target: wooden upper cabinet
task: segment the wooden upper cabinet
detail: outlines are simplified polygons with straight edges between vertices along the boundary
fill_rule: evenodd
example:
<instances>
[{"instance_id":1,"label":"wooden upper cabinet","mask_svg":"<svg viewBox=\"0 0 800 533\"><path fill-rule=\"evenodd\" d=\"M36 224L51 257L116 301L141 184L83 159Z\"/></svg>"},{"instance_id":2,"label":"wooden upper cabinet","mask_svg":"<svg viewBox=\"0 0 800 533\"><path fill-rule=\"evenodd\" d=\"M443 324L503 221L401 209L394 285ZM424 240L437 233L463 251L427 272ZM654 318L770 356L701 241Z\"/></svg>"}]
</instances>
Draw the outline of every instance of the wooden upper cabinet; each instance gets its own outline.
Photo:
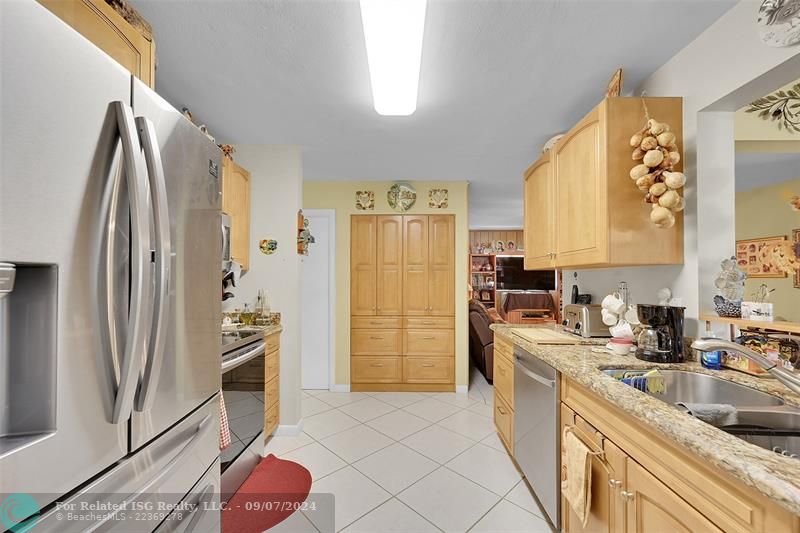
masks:
<instances>
[{"instance_id":1,"label":"wooden upper cabinet","mask_svg":"<svg viewBox=\"0 0 800 533\"><path fill-rule=\"evenodd\" d=\"M641 98L606 98L559 140L553 148L528 168L525 174L525 265L527 269L573 268L673 264L683 264L683 213L676 213L676 224L670 229L659 229L649 221L651 206L643 201L644 193L638 190L628 175L635 163L631 157L630 137L644 126L645 116ZM644 98L651 117L669 124L679 147L683 148L682 98ZM683 169L679 162L675 170Z\"/></svg>"},{"instance_id":2,"label":"wooden upper cabinet","mask_svg":"<svg viewBox=\"0 0 800 533\"><path fill-rule=\"evenodd\" d=\"M38 0L41 4L110 56L151 88L155 88L155 42L144 36L103 0Z\"/></svg>"},{"instance_id":3,"label":"wooden upper cabinet","mask_svg":"<svg viewBox=\"0 0 800 533\"><path fill-rule=\"evenodd\" d=\"M250 246L251 193L251 177L249 172L228 157L223 157L222 202L222 211L231 217L231 254L232 260L240 263L243 271L249 270Z\"/></svg>"},{"instance_id":4,"label":"wooden upper cabinet","mask_svg":"<svg viewBox=\"0 0 800 533\"><path fill-rule=\"evenodd\" d=\"M428 243L429 235L428 216L403 216L404 229L403 248L403 283L404 287L403 310L403 315L427 315L429 306L428 297L428 288L429 250Z\"/></svg>"},{"instance_id":5,"label":"wooden upper cabinet","mask_svg":"<svg viewBox=\"0 0 800 533\"><path fill-rule=\"evenodd\" d=\"M377 256L376 267L377 277L376 300L376 311L378 315L402 315L403 287L402 273L403 265L403 225L402 216L377 216Z\"/></svg>"},{"instance_id":6,"label":"wooden upper cabinet","mask_svg":"<svg viewBox=\"0 0 800 533\"><path fill-rule=\"evenodd\" d=\"M604 144L603 134L600 120L601 108L596 108L552 148L554 171L558 177L555 194L556 215L555 220L555 255L557 264L588 264L601 263L606 260L607 251L604 247L604 233L607 227L604 194L605 188L605 173L600 170L603 166L601 148ZM626 185L634 187L630 180Z\"/></svg>"},{"instance_id":7,"label":"wooden upper cabinet","mask_svg":"<svg viewBox=\"0 0 800 533\"><path fill-rule=\"evenodd\" d=\"M684 500L632 459L627 458L627 484L626 491L630 495L627 504L627 533L649 533L655 531L663 531L689 533L701 532L718 533L722 531Z\"/></svg>"},{"instance_id":8,"label":"wooden upper cabinet","mask_svg":"<svg viewBox=\"0 0 800 533\"><path fill-rule=\"evenodd\" d=\"M376 315L377 302L377 276L376 272L377 262L377 216L352 216L351 221L351 315Z\"/></svg>"},{"instance_id":9,"label":"wooden upper cabinet","mask_svg":"<svg viewBox=\"0 0 800 533\"><path fill-rule=\"evenodd\" d=\"M453 316L455 312L454 304L455 298L454 292L455 288L455 234L454 217L450 215L430 215L428 221L428 314L438 316Z\"/></svg>"},{"instance_id":10,"label":"wooden upper cabinet","mask_svg":"<svg viewBox=\"0 0 800 533\"><path fill-rule=\"evenodd\" d=\"M553 254L555 250L554 239L554 180L549 151L536 162L528 168L525 174L524 189L524 225L526 229L524 233L524 264L526 269L548 269L553 268L555 262Z\"/></svg>"}]
</instances>

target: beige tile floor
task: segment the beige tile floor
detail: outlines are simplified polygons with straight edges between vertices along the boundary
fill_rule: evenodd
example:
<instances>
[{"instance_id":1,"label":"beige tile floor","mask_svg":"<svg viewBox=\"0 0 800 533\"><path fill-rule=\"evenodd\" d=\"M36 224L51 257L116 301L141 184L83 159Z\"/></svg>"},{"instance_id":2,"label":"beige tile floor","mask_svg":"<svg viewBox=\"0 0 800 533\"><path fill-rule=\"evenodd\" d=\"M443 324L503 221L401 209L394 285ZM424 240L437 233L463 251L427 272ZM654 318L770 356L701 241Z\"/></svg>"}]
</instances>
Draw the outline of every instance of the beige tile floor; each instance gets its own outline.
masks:
<instances>
[{"instance_id":1,"label":"beige tile floor","mask_svg":"<svg viewBox=\"0 0 800 533\"><path fill-rule=\"evenodd\" d=\"M293 437L275 437L268 443L267 452L302 464L312 473L312 493L332 493L335 498L335 530L348 533L415 532L439 532L550 533L549 525L541 516L539 508L495 432L492 419L493 389L477 371L473 371L469 394L443 393L336 393L325 391L303 391L304 433ZM318 528L303 513L296 513L270 532L317 532Z\"/></svg>"}]
</instances>

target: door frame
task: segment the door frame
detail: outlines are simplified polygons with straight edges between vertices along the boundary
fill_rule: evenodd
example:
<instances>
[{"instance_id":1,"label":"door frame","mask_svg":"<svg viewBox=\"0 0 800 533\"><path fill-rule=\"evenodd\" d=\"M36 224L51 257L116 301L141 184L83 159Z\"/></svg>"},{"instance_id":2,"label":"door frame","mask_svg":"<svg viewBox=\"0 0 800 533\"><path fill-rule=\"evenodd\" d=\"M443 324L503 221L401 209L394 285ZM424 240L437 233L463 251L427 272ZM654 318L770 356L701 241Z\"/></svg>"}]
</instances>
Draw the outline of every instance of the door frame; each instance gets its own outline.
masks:
<instances>
[{"instance_id":1,"label":"door frame","mask_svg":"<svg viewBox=\"0 0 800 533\"><path fill-rule=\"evenodd\" d=\"M328 296L329 300L328 349L328 362L329 366L328 379L328 390L331 390L335 382L335 360L336 348L335 344L336 336L336 323L335 319L336 299L336 209L303 209L303 214L307 217L315 217L328 219L329 225L329 252L328 256L329 264ZM301 372L302 370L302 347L301 349Z\"/></svg>"}]
</instances>

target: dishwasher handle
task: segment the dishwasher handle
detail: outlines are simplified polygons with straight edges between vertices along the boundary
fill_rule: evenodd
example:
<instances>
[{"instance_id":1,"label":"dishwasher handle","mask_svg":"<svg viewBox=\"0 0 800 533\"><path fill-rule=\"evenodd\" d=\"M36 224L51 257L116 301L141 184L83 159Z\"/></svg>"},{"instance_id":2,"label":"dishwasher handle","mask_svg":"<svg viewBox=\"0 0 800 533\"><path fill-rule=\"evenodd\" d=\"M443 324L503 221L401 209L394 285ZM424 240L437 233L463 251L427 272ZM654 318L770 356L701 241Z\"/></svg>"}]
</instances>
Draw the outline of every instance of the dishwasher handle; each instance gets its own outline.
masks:
<instances>
[{"instance_id":1,"label":"dishwasher handle","mask_svg":"<svg viewBox=\"0 0 800 533\"><path fill-rule=\"evenodd\" d=\"M520 371L526 376L536 381L541 384L546 386L550 388L555 388L556 382L555 380L551 380L544 377L526 367L522 362L522 360L519 356L515 355L514 360L515 367Z\"/></svg>"}]
</instances>

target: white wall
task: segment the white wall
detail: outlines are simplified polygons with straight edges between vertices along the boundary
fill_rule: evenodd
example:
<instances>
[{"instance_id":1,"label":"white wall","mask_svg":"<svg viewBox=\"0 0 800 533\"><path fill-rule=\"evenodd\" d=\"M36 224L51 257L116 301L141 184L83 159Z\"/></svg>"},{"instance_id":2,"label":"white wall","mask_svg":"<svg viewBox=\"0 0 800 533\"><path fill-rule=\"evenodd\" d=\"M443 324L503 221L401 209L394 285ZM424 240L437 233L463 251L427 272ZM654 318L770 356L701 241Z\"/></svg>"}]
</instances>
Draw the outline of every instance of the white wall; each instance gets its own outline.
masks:
<instances>
[{"instance_id":1,"label":"white wall","mask_svg":"<svg viewBox=\"0 0 800 533\"><path fill-rule=\"evenodd\" d=\"M733 117L734 111L755 99L797 78L800 71L800 45L782 48L769 47L760 41L755 22L760 0L742 0L680 52L649 77L635 93L646 91L648 96L682 96L684 100L684 163L689 182L686 190L685 237L685 261L682 267L635 268L579 271L580 292L589 292L599 299L620 280L628 281L637 302L655 302L654 291L663 286L670 287L686 307L688 336L697 334L699 323L695 320L700 313L712 311L714 290L711 280L722 258L734 253L734 199L735 195ZM565 295L571 290L572 271L564 271Z\"/></svg>"},{"instance_id":2,"label":"white wall","mask_svg":"<svg viewBox=\"0 0 800 533\"><path fill-rule=\"evenodd\" d=\"M259 288L267 289L271 311L280 312L284 329L281 335L280 364L280 426L292 426L297 425L301 417L300 405L301 397L300 387L301 319L300 278L301 259L296 250L297 228L297 213L302 205L302 150L297 146L236 145L235 160L251 173L250 270L243 276L235 290L236 298L223 302L223 310L228 311L248 303L252 306ZM274 255L265 255L260 252L258 242L264 238L278 240L278 249Z\"/></svg>"}]
</instances>

